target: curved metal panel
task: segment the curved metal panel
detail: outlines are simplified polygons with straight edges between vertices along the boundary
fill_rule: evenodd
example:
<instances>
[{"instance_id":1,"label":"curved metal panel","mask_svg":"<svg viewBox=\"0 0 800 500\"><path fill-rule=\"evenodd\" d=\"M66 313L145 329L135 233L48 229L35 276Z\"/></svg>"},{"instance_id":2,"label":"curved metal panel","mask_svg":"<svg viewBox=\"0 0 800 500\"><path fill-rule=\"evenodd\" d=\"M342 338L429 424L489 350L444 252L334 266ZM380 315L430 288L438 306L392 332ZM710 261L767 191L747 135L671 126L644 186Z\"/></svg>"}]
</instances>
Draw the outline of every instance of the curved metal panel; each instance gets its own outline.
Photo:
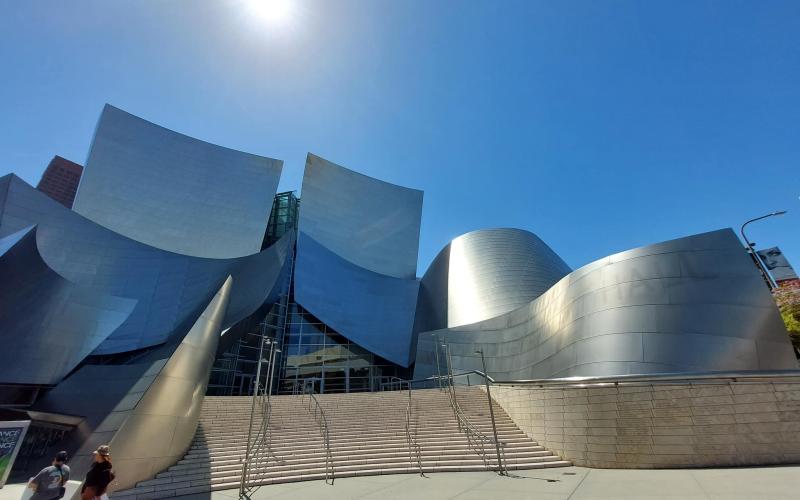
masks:
<instances>
[{"instance_id":1,"label":"curved metal panel","mask_svg":"<svg viewBox=\"0 0 800 500\"><path fill-rule=\"evenodd\" d=\"M374 272L398 278L415 279L423 195L422 191L390 184L349 170L312 154L308 154L302 186L302 203L299 216L299 229L337 255L358 266Z\"/></svg>"},{"instance_id":2,"label":"curved metal panel","mask_svg":"<svg viewBox=\"0 0 800 500\"><path fill-rule=\"evenodd\" d=\"M0 350L0 382L14 384L32 384L55 385L130 316L136 304L137 300L105 295L71 283L49 268L41 258L37 248L35 227L29 227L0 239L0 322L4 348Z\"/></svg>"},{"instance_id":3,"label":"curved metal panel","mask_svg":"<svg viewBox=\"0 0 800 500\"><path fill-rule=\"evenodd\" d=\"M101 226L60 205L11 174L0 181L7 183L7 199L0 216L0 238L28 226L37 225L38 249L47 265L66 279L100 295L111 295L137 299L136 306L128 318L95 350L93 354L111 354L153 346L165 342L175 335L181 335L203 309L228 275L233 275L235 283L223 327L228 327L250 314L263 304L276 284L294 240L294 233L289 233L277 243L260 253L236 259L208 259L186 256L160 250L127 238Z\"/></svg>"},{"instance_id":4,"label":"curved metal panel","mask_svg":"<svg viewBox=\"0 0 800 500\"><path fill-rule=\"evenodd\" d=\"M282 161L233 150L198 140L151 123L107 104L102 112L74 204L75 211L109 229L150 246L185 255L212 258L235 258L259 252L282 167Z\"/></svg>"},{"instance_id":5,"label":"curved metal panel","mask_svg":"<svg viewBox=\"0 0 800 500\"><path fill-rule=\"evenodd\" d=\"M74 477L83 478L92 461L92 452L98 445L110 443L118 474L112 489L124 489L169 467L182 457L193 438L221 330L221 326L234 284L230 276L180 339L165 345L134 364L122 365L83 365L34 405L37 410L84 416L79 432L72 432L70 441L58 445L76 451L70 463ZM87 400L86 394L92 394L91 400Z\"/></svg>"},{"instance_id":6,"label":"curved metal panel","mask_svg":"<svg viewBox=\"0 0 800 500\"><path fill-rule=\"evenodd\" d=\"M428 299L420 304L421 314L428 329L455 327L488 319L508 312L528 303L545 292L571 271L568 265L548 246L534 234L524 230L508 228L499 228L474 231L457 237L443 249L426 272L422 280L422 287Z\"/></svg>"},{"instance_id":7,"label":"curved metal panel","mask_svg":"<svg viewBox=\"0 0 800 500\"><path fill-rule=\"evenodd\" d=\"M110 442L118 472L114 489L118 490L132 487L139 481L150 478L180 460L190 445L197 427L200 412L216 350L233 282L229 277L211 301L151 383Z\"/></svg>"},{"instance_id":8,"label":"curved metal panel","mask_svg":"<svg viewBox=\"0 0 800 500\"><path fill-rule=\"evenodd\" d=\"M405 367L409 366L410 349L412 345L412 333L419 282L382 275L359 267L338 256L304 233L299 232L294 287L295 300L316 317L356 344L388 360Z\"/></svg>"},{"instance_id":9,"label":"curved metal panel","mask_svg":"<svg viewBox=\"0 0 800 500\"><path fill-rule=\"evenodd\" d=\"M469 325L419 334L415 377L435 373L433 348L443 339L450 345L454 367L458 369L480 369L480 358L474 354L479 347L485 351L488 372L496 378L507 379L636 374L685 371L795 369L798 365L776 306L762 279L731 229L724 229L639 248L613 255L589 264L567 275L546 292L528 304L500 316Z\"/></svg>"}]
</instances>

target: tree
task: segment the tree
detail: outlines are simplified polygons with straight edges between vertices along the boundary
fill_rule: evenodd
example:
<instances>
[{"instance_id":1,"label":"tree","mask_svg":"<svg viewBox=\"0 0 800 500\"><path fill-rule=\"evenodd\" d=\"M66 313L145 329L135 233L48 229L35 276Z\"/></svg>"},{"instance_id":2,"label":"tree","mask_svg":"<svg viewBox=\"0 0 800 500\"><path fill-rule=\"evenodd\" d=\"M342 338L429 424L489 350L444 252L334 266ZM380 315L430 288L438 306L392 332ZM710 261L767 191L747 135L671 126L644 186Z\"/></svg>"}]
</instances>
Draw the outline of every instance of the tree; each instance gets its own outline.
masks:
<instances>
[{"instance_id":1,"label":"tree","mask_svg":"<svg viewBox=\"0 0 800 500\"><path fill-rule=\"evenodd\" d=\"M800 287L797 286L783 285L774 290L773 294L787 329L792 342L796 349L800 349Z\"/></svg>"}]
</instances>

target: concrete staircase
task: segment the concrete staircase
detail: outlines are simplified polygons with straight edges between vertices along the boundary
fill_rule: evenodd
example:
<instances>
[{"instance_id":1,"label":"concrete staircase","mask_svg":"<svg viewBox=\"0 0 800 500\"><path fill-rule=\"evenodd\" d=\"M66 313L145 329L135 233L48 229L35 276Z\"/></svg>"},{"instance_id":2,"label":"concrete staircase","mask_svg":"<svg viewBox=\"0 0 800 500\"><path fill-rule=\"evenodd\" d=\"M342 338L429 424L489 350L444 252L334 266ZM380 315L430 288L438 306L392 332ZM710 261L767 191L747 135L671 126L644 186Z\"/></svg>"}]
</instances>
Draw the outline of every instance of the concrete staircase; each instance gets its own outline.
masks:
<instances>
[{"instance_id":1,"label":"concrete staircase","mask_svg":"<svg viewBox=\"0 0 800 500\"><path fill-rule=\"evenodd\" d=\"M382 474L419 473L417 455L409 450L406 429L407 390L386 392L316 395L328 421L334 478ZM238 488L250 417L251 399L246 397L206 397L194 441L184 458L154 479L140 482L135 488L113 493L113 499L139 500ZM319 427L310 413L308 396L273 396L269 452L259 457L255 464L257 483L261 485L307 480L325 479L325 449ZM446 393L437 389L412 391L411 435L418 447L422 470L426 473L448 471L486 471L487 465L459 429ZM566 466L571 465L527 437L496 402L493 406L500 441L505 443L504 463L509 470ZM480 388L457 388L458 401L469 421L485 435L493 436L486 394ZM493 469L496 465L494 444L487 446L488 465ZM257 414L255 426L261 422Z\"/></svg>"}]
</instances>

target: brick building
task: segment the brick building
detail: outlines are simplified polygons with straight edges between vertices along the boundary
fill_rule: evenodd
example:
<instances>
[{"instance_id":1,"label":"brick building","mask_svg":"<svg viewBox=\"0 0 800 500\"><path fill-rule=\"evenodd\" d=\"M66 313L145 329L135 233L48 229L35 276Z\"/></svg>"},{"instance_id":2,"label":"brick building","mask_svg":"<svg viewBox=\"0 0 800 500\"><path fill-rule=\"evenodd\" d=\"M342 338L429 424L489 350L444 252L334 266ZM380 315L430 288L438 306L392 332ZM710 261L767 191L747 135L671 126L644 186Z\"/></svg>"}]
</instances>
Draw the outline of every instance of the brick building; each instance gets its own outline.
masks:
<instances>
[{"instance_id":1,"label":"brick building","mask_svg":"<svg viewBox=\"0 0 800 500\"><path fill-rule=\"evenodd\" d=\"M68 208L72 208L76 193L83 169L81 165L66 159L59 156L54 156L44 172L36 188Z\"/></svg>"}]
</instances>

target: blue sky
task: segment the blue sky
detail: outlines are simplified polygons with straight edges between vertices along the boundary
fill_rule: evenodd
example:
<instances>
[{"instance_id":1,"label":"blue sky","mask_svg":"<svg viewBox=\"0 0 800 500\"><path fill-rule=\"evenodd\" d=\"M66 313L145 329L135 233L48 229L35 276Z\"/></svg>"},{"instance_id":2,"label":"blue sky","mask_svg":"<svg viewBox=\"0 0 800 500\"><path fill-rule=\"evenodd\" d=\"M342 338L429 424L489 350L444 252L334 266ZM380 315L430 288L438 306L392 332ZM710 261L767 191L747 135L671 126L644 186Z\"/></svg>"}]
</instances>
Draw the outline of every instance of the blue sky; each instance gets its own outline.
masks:
<instances>
[{"instance_id":1,"label":"blue sky","mask_svg":"<svg viewBox=\"0 0 800 500\"><path fill-rule=\"evenodd\" d=\"M0 175L13 171L34 185L55 153L83 163L103 104L107 102L172 129L221 145L285 160L282 189L299 189L307 151L371 176L425 191L419 275L450 238L483 227L520 227L537 233L573 267L632 247L729 226L777 209L790 210L788 215L751 225L750 236L762 248L778 244L800 268L800 1L578 1L376 0L296 1L289 21L275 25L255 16L244 0L195 1L0 1Z\"/></svg>"}]
</instances>

